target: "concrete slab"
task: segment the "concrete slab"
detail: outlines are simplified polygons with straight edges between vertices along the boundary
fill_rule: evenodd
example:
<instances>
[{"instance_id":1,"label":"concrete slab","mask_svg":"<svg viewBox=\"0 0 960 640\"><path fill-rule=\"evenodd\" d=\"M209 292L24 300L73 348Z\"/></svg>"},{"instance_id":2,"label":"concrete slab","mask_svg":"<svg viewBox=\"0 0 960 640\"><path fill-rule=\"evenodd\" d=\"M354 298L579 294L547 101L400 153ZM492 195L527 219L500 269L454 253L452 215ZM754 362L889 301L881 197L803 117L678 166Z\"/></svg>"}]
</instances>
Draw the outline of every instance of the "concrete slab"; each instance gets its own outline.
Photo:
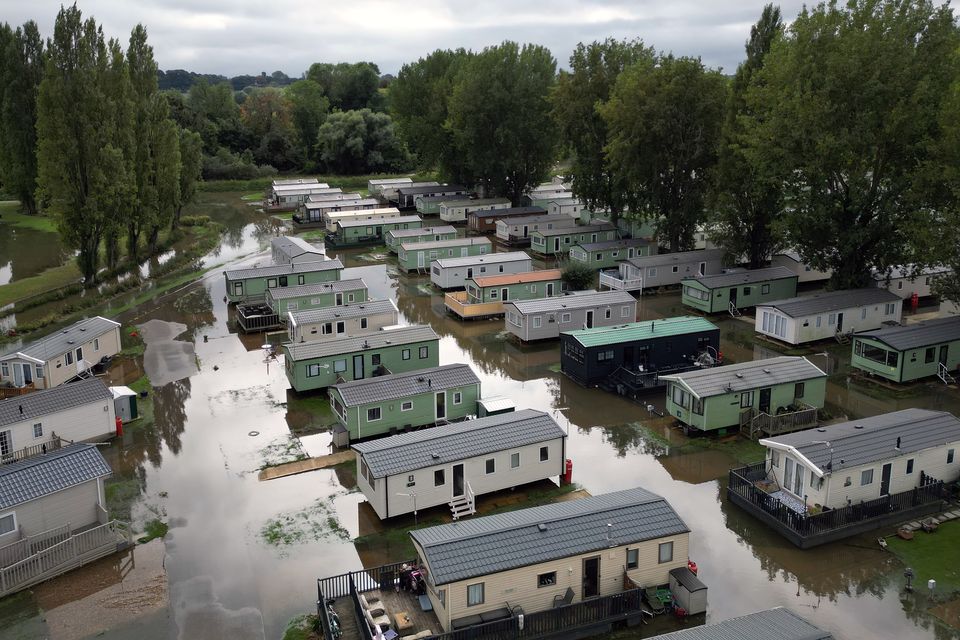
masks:
<instances>
[{"instance_id":1,"label":"concrete slab","mask_svg":"<svg viewBox=\"0 0 960 640\"><path fill-rule=\"evenodd\" d=\"M355 454L352 450L348 450L328 455L290 462L261 470L257 478L262 481L269 480L331 467L342 463L351 461L355 458Z\"/></svg>"}]
</instances>

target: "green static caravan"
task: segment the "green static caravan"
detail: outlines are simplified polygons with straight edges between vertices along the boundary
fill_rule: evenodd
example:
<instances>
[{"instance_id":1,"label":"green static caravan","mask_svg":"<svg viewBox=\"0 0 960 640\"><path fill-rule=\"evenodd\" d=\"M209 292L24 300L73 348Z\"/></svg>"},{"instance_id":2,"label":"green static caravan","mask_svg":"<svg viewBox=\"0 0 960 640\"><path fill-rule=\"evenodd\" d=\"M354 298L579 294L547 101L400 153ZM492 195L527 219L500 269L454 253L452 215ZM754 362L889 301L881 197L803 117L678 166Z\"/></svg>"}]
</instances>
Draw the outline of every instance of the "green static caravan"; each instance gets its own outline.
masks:
<instances>
[{"instance_id":1,"label":"green static caravan","mask_svg":"<svg viewBox=\"0 0 960 640\"><path fill-rule=\"evenodd\" d=\"M774 301L795 297L798 277L785 267L772 267L761 269L739 271L715 275L708 275L686 278L681 281L683 304L687 306L705 313L732 312L732 309L742 309Z\"/></svg>"},{"instance_id":2,"label":"green static caravan","mask_svg":"<svg viewBox=\"0 0 960 640\"><path fill-rule=\"evenodd\" d=\"M439 215L441 209L441 205L468 204L471 200L470 196L465 193L460 195L446 196L442 195L438 196L419 196L415 198L416 211L421 215Z\"/></svg>"},{"instance_id":3,"label":"green static caravan","mask_svg":"<svg viewBox=\"0 0 960 640\"><path fill-rule=\"evenodd\" d=\"M398 267L404 271L423 270L428 269L431 262L438 259L467 257L478 256L493 253L492 244L489 239L481 237L473 237L469 238L457 238L446 240L419 242L403 242L398 251Z\"/></svg>"},{"instance_id":4,"label":"green static caravan","mask_svg":"<svg viewBox=\"0 0 960 640\"><path fill-rule=\"evenodd\" d=\"M479 198L466 201L455 199L441 202L438 211L440 219L445 222L452 223L467 222L468 216L473 212L491 210L505 210L510 208L512 204L508 198Z\"/></svg>"},{"instance_id":5,"label":"green static caravan","mask_svg":"<svg viewBox=\"0 0 960 640\"><path fill-rule=\"evenodd\" d=\"M397 324L399 312L393 300L369 300L365 302L296 312L287 312L287 327L290 342L325 341L332 341L347 337L366 335Z\"/></svg>"},{"instance_id":6,"label":"green static caravan","mask_svg":"<svg viewBox=\"0 0 960 640\"><path fill-rule=\"evenodd\" d=\"M558 269L549 269L509 274L485 276L475 276L466 282L466 291L471 303L498 302L505 302L513 300L525 300L547 298L561 295L563 287L562 271Z\"/></svg>"},{"instance_id":7,"label":"green static caravan","mask_svg":"<svg viewBox=\"0 0 960 640\"><path fill-rule=\"evenodd\" d=\"M401 243L425 242L456 239L458 234L457 230L453 227L449 225L441 225L437 226L425 227L415 229L399 230L391 230L386 233L384 238L386 246L391 253L397 254Z\"/></svg>"},{"instance_id":8,"label":"green static caravan","mask_svg":"<svg viewBox=\"0 0 960 640\"><path fill-rule=\"evenodd\" d=\"M279 315L284 322L288 312L330 307L365 302L368 298L367 287L362 279L350 279L333 282L268 290L265 301L274 313Z\"/></svg>"},{"instance_id":9,"label":"green static caravan","mask_svg":"<svg viewBox=\"0 0 960 640\"><path fill-rule=\"evenodd\" d=\"M415 325L380 330L372 334L328 342L285 343L281 346L285 360L285 373L292 387L299 392L320 389L342 382L411 371L439 366L439 336L427 325Z\"/></svg>"},{"instance_id":10,"label":"green static caravan","mask_svg":"<svg viewBox=\"0 0 960 640\"><path fill-rule=\"evenodd\" d=\"M365 220L338 220L336 224L336 231L325 238L326 243L336 246L355 246L382 243L387 232L395 230L419 229L424 225L420 217L415 215L386 218L380 218Z\"/></svg>"},{"instance_id":11,"label":"green static caravan","mask_svg":"<svg viewBox=\"0 0 960 640\"><path fill-rule=\"evenodd\" d=\"M616 267L619 262L627 259L657 254L658 248L656 242L641 238L609 240L595 243L579 243L570 248L569 254L571 261L583 264L594 269L603 269Z\"/></svg>"},{"instance_id":12,"label":"green static caravan","mask_svg":"<svg viewBox=\"0 0 960 640\"><path fill-rule=\"evenodd\" d=\"M322 249L313 245L305 240L295 236L285 235L271 238L271 255L275 265L322 261L327 259Z\"/></svg>"},{"instance_id":13,"label":"green static caravan","mask_svg":"<svg viewBox=\"0 0 960 640\"><path fill-rule=\"evenodd\" d=\"M685 428L705 432L724 430L748 424L758 416L773 417L786 414L795 415L824 406L827 374L803 357L782 356L773 358L661 376L659 380L667 382L665 411L683 424ZM797 424L798 429L815 424L816 412L812 412L813 424Z\"/></svg>"},{"instance_id":14,"label":"green static caravan","mask_svg":"<svg viewBox=\"0 0 960 640\"><path fill-rule=\"evenodd\" d=\"M924 321L854 334L853 339L851 365L866 372L900 383L908 382L937 375L946 383L955 376L960 364L960 315Z\"/></svg>"},{"instance_id":15,"label":"green static caravan","mask_svg":"<svg viewBox=\"0 0 960 640\"><path fill-rule=\"evenodd\" d=\"M331 406L340 423L348 432L351 441L393 433L402 430L460 420L477 415L477 403L480 397L480 380L467 364L450 364L333 385L328 390Z\"/></svg>"},{"instance_id":16,"label":"green static caravan","mask_svg":"<svg viewBox=\"0 0 960 640\"><path fill-rule=\"evenodd\" d=\"M230 303L264 298L269 289L338 281L344 266L338 259L311 262L229 270L225 271L226 295Z\"/></svg>"},{"instance_id":17,"label":"green static caravan","mask_svg":"<svg viewBox=\"0 0 960 640\"><path fill-rule=\"evenodd\" d=\"M530 249L536 253L543 255L557 255L567 253L573 246L583 243L594 243L612 240L616 239L617 232L614 226L608 223L581 225L568 228L540 229L530 233Z\"/></svg>"}]
</instances>

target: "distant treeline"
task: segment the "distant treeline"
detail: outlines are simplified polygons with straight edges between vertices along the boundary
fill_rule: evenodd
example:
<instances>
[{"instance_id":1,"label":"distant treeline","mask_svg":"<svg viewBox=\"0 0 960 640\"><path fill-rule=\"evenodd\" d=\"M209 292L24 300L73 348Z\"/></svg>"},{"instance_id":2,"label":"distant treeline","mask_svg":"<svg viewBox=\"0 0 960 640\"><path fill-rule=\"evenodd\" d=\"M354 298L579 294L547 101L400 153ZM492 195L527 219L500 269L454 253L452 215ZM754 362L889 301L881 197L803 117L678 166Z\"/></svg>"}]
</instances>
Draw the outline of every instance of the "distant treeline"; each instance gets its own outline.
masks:
<instances>
[{"instance_id":1,"label":"distant treeline","mask_svg":"<svg viewBox=\"0 0 960 640\"><path fill-rule=\"evenodd\" d=\"M271 74L262 71L260 75L240 75L229 78L223 75L215 74L204 74L178 69L164 71L159 69L157 73L159 91L172 90L187 92L196 82L203 80L210 84L229 83L234 91L241 91L248 87L282 87L291 84L297 78L291 78L281 71L275 71Z\"/></svg>"}]
</instances>

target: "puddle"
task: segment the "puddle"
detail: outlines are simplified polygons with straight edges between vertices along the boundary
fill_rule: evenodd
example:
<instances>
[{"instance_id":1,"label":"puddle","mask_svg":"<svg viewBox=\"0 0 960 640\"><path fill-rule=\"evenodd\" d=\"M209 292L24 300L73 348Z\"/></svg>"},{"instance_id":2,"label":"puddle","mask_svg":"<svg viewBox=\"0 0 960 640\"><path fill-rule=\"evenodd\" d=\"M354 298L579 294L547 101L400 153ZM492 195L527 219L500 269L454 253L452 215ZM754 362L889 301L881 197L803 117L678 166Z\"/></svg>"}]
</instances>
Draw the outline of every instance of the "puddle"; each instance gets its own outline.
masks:
<instances>
[{"instance_id":1,"label":"puddle","mask_svg":"<svg viewBox=\"0 0 960 640\"><path fill-rule=\"evenodd\" d=\"M192 376L199 370L193 343L173 339L186 331L187 327L183 324L163 321L158 319L152 319L138 327L142 338L147 345L143 357L143 367L153 386L158 387Z\"/></svg>"}]
</instances>

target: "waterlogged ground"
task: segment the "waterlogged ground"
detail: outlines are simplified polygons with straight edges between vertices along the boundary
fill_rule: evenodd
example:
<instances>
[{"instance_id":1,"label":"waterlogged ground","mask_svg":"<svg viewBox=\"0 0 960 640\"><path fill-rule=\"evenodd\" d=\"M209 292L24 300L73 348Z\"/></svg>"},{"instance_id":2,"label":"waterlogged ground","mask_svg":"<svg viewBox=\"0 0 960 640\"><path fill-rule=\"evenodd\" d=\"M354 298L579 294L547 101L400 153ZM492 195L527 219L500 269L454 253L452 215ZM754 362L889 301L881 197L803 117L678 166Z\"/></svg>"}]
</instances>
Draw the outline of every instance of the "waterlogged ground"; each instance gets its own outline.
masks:
<instances>
[{"instance_id":1,"label":"waterlogged ground","mask_svg":"<svg viewBox=\"0 0 960 640\"><path fill-rule=\"evenodd\" d=\"M175 339L192 343L199 369L192 375L151 390L153 426L131 427L104 451L114 470L112 493L138 528L159 516L170 525L164 544L165 605L133 613L100 637L101 628L77 622L83 633L67 635L52 623L83 598L98 597L75 587L85 582L83 569L43 587L65 595L56 602L35 593L0 603L0 637L279 638L290 618L315 608L316 579L389 558L390 549L364 549L362 556L351 540L372 528L349 465L262 482L256 478L260 469L292 458L328 453L331 415L321 395L298 395L289 390L280 361L265 358L261 345L274 339L260 335L240 339L233 331L219 268L199 282L122 314L125 331L154 319L187 326ZM902 563L868 536L801 552L725 501L725 472L750 450L690 443L669 424L640 405L576 385L558 373L557 343L523 347L505 339L502 320L461 323L444 314L442 297L428 287L425 279L400 275L374 251L337 252L350 269L344 277L363 277L375 298L393 298L405 323L429 323L441 336L441 363L469 362L482 379L483 395L511 395L519 408L536 408L550 413L567 429L575 481L591 495L641 485L668 498L691 529L691 553L709 590L709 620L718 620L784 604L842 639L879 638L911 640L960 637L928 613L927 594L903 595ZM811 359L832 373L828 393L831 412L856 417L912 406L960 411L957 393L930 383L898 395L849 380L844 349L829 348ZM266 254L252 255L269 240L271 226L234 194L217 194L224 202L203 212L232 229L214 263L249 264L267 259ZM728 318L719 320L724 354L734 362L779 353L769 344L755 343L750 325ZM649 319L684 313L677 295L644 297L640 302L640 318ZM141 377L135 360L112 370L117 381ZM146 576L130 586L135 593L152 585ZM662 398L653 395L648 401L662 410Z\"/></svg>"}]
</instances>

